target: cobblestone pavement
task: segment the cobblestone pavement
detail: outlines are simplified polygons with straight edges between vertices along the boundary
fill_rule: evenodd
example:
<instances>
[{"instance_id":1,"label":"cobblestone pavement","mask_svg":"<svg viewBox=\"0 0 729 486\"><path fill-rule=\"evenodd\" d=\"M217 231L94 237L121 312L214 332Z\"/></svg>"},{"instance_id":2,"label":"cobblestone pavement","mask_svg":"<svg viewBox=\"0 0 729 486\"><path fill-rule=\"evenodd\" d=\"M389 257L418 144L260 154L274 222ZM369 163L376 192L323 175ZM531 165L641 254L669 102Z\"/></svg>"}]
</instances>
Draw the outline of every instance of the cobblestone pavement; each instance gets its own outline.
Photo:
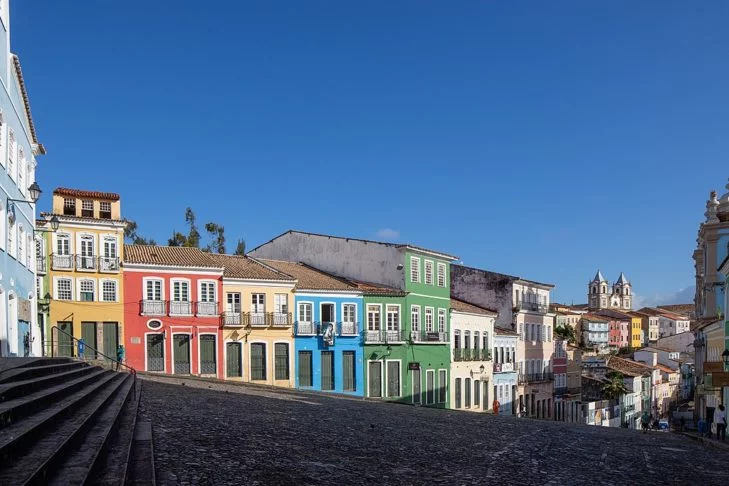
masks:
<instances>
[{"instance_id":1,"label":"cobblestone pavement","mask_svg":"<svg viewBox=\"0 0 729 486\"><path fill-rule=\"evenodd\" d=\"M185 386L144 380L141 413L152 420L158 484L333 484L450 484L556 484L689 484L716 485L729 483L729 453L677 434L654 432L646 435L635 431L573 425L462 412L438 410L288 391L281 392L249 387L201 383Z\"/></svg>"}]
</instances>

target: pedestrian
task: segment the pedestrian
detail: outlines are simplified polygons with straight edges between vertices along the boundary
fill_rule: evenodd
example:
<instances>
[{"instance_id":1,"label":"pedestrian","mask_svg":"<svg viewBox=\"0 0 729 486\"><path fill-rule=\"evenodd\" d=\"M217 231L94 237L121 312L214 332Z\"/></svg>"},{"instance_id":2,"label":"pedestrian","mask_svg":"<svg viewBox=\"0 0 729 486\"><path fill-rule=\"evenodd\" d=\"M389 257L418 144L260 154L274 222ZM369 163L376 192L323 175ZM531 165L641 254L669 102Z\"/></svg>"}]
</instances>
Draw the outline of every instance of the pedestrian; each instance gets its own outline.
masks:
<instances>
[{"instance_id":1,"label":"pedestrian","mask_svg":"<svg viewBox=\"0 0 729 486\"><path fill-rule=\"evenodd\" d=\"M84 360L85 346L85 342L83 338L78 340L77 346L78 350L78 355L79 359Z\"/></svg>"},{"instance_id":2,"label":"pedestrian","mask_svg":"<svg viewBox=\"0 0 729 486\"><path fill-rule=\"evenodd\" d=\"M717 430L717 439L723 442L725 441L727 424L727 418L725 408L722 403L714 414L714 420L716 424Z\"/></svg>"},{"instance_id":3,"label":"pedestrian","mask_svg":"<svg viewBox=\"0 0 729 486\"><path fill-rule=\"evenodd\" d=\"M498 399L494 399L493 404L493 411L495 415L498 415L499 413L500 401L499 403Z\"/></svg>"},{"instance_id":4,"label":"pedestrian","mask_svg":"<svg viewBox=\"0 0 729 486\"><path fill-rule=\"evenodd\" d=\"M117 350L117 357L116 370L118 371L120 367L124 360L124 357L125 353L123 345L118 345Z\"/></svg>"},{"instance_id":5,"label":"pedestrian","mask_svg":"<svg viewBox=\"0 0 729 486\"><path fill-rule=\"evenodd\" d=\"M650 422L650 417L647 411L644 411L641 420L642 430L644 434L648 432L648 430Z\"/></svg>"}]
</instances>

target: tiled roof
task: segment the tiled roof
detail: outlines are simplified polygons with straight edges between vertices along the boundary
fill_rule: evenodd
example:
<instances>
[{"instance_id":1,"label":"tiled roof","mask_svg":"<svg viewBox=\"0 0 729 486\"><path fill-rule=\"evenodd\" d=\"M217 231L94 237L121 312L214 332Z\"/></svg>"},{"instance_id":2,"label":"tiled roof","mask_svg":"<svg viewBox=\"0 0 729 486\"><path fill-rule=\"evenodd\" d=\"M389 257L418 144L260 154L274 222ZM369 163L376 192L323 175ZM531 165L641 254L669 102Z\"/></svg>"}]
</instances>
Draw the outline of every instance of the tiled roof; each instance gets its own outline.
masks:
<instances>
[{"instance_id":1,"label":"tiled roof","mask_svg":"<svg viewBox=\"0 0 729 486\"><path fill-rule=\"evenodd\" d=\"M355 286L358 290L363 292L363 294L368 295L398 296L403 296L407 295L407 292L397 289L377 284L352 280L350 278L349 282Z\"/></svg>"},{"instance_id":2,"label":"tiled roof","mask_svg":"<svg viewBox=\"0 0 729 486\"><path fill-rule=\"evenodd\" d=\"M291 276L266 266L246 256L217 254L206 254L217 266L225 268L222 276L232 278L262 280L291 281L293 284L294 278Z\"/></svg>"},{"instance_id":3,"label":"tiled roof","mask_svg":"<svg viewBox=\"0 0 729 486\"><path fill-rule=\"evenodd\" d=\"M662 364L658 364L654 367L664 372L669 373L678 373L678 371L677 369L673 369Z\"/></svg>"},{"instance_id":4,"label":"tiled roof","mask_svg":"<svg viewBox=\"0 0 729 486\"><path fill-rule=\"evenodd\" d=\"M161 265L175 267L195 267L214 268L222 270L222 266L212 259L210 254L204 252L198 248L188 247L157 246L149 245L125 245L124 252L124 262L130 264L140 264Z\"/></svg>"},{"instance_id":5,"label":"tiled roof","mask_svg":"<svg viewBox=\"0 0 729 486\"><path fill-rule=\"evenodd\" d=\"M652 372L652 367L635 361L622 358L615 356L610 356L607 362L607 366L612 369L625 373L633 373L642 376L649 376Z\"/></svg>"},{"instance_id":6,"label":"tiled roof","mask_svg":"<svg viewBox=\"0 0 729 486\"><path fill-rule=\"evenodd\" d=\"M38 140L34 124L32 117L29 99L26 88L19 59L19 58L16 54L12 54L13 63L17 76L23 102L27 116L28 123L31 134L32 142L38 146L38 149L41 154L46 154L45 148Z\"/></svg>"},{"instance_id":7,"label":"tiled roof","mask_svg":"<svg viewBox=\"0 0 729 486\"><path fill-rule=\"evenodd\" d=\"M602 309L595 311L595 314L604 316L615 319L627 320L631 320L631 316L630 316L625 313L617 311L613 309Z\"/></svg>"},{"instance_id":8,"label":"tiled roof","mask_svg":"<svg viewBox=\"0 0 729 486\"><path fill-rule=\"evenodd\" d=\"M345 280L337 278L329 274L304 264L277 260L263 259L258 258L258 261L279 271L292 276L297 280L296 289L319 290L342 291L357 291L357 286L347 283Z\"/></svg>"},{"instance_id":9,"label":"tiled roof","mask_svg":"<svg viewBox=\"0 0 729 486\"><path fill-rule=\"evenodd\" d=\"M610 318L604 316L592 314L588 314L581 315L581 319L592 320L602 322L606 322L610 320Z\"/></svg>"},{"instance_id":10,"label":"tiled roof","mask_svg":"<svg viewBox=\"0 0 729 486\"><path fill-rule=\"evenodd\" d=\"M497 314L497 312L493 310L485 308L451 297L451 308L455 311L475 314L488 315L492 316Z\"/></svg>"},{"instance_id":11,"label":"tiled roof","mask_svg":"<svg viewBox=\"0 0 729 486\"><path fill-rule=\"evenodd\" d=\"M494 331L496 335L519 336L518 335L515 331L498 327L494 327Z\"/></svg>"},{"instance_id":12,"label":"tiled roof","mask_svg":"<svg viewBox=\"0 0 729 486\"><path fill-rule=\"evenodd\" d=\"M61 222L66 221L94 222L110 222L127 224L127 221L122 219L112 219L89 217L58 214L43 212L38 213L42 218L46 218L48 221L52 216L56 216Z\"/></svg>"},{"instance_id":13,"label":"tiled roof","mask_svg":"<svg viewBox=\"0 0 729 486\"><path fill-rule=\"evenodd\" d=\"M684 321L689 319L687 316L678 314L662 309L659 308L655 310L661 314L663 316L673 320L680 320Z\"/></svg>"},{"instance_id":14,"label":"tiled roof","mask_svg":"<svg viewBox=\"0 0 729 486\"><path fill-rule=\"evenodd\" d=\"M695 310L694 304L676 304L672 305L661 305L657 308L662 309L679 314L688 315L692 314Z\"/></svg>"},{"instance_id":15,"label":"tiled roof","mask_svg":"<svg viewBox=\"0 0 729 486\"><path fill-rule=\"evenodd\" d=\"M84 190L68 188L56 188L53 192L54 195L75 197L80 198L99 199L117 201L121 198L117 193L93 191Z\"/></svg>"}]
</instances>

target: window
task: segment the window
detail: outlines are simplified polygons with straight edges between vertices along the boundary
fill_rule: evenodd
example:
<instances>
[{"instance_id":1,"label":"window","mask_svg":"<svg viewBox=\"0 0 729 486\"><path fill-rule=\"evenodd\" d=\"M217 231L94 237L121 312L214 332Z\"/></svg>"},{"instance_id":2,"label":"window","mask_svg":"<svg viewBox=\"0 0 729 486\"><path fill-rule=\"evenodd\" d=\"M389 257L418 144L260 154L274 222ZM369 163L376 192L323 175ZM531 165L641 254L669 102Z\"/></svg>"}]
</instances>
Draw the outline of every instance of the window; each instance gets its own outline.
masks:
<instances>
[{"instance_id":1,"label":"window","mask_svg":"<svg viewBox=\"0 0 729 486\"><path fill-rule=\"evenodd\" d=\"M173 300L177 302L190 302L189 286L189 282L185 281L173 281Z\"/></svg>"},{"instance_id":2,"label":"window","mask_svg":"<svg viewBox=\"0 0 729 486\"><path fill-rule=\"evenodd\" d=\"M103 201L99 203L100 208L99 217L102 219L110 219L112 218L111 211L111 202L105 201Z\"/></svg>"},{"instance_id":3,"label":"window","mask_svg":"<svg viewBox=\"0 0 729 486\"><path fill-rule=\"evenodd\" d=\"M299 374L299 386L305 387L309 387L313 386L313 356L312 351L298 351L299 359Z\"/></svg>"},{"instance_id":4,"label":"window","mask_svg":"<svg viewBox=\"0 0 729 486\"><path fill-rule=\"evenodd\" d=\"M522 341L524 340L524 332L523 323L519 323L518 326L518 328L519 340Z\"/></svg>"},{"instance_id":5,"label":"window","mask_svg":"<svg viewBox=\"0 0 729 486\"><path fill-rule=\"evenodd\" d=\"M5 221L6 223L5 216L6 218L5 209L0 202L0 248L5 249L7 242L5 232L6 226ZM9 221L8 224L9 226Z\"/></svg>"},{"instance_id":6,"label":"window","mask_svg":"<svg viewBox=\"0 0 729 486\"><path fill-rule=\"evenodd\" d=\"M426 404L430 405L435 403L436 396L435 395L435 370L429 369L426 372L426 389L425 400ZM420 376L420 370L418 370L417 377L419 382Z\"/></svg>"},{"instance_id":7,"label":"window","mask_svg":"<svg viewBox=\"0 0 729 486\"><path fill-rule=\"evenodd\" d=\"M162 293L162 280L157 279L153 280L146 280L145 299L148 300L155 301L159 301L163 300Z\"/></svg>"},{"instance_id":8,"label":"window","mask_svg":"<svg viewBox=\"0 0 729 486\"><path fill-rule=\"evenodd\" d=\"M420 328L420 306L412 305L411 308L411 328L413 332L419 332Z\"/></svg>"},{"instance_id":9,"label":"window","mask_svg":"<svg viewBox=\"0 0 729 486\"><path fill-rule=\"evenodd\" d=\"M241 293L226 293L226 312L231 313L241 313Z\"/></svg>"},{"instance_id":10,"label":"window","mask_svg":"<svg viewBox=\"0 0 729 486\"><path fill-rule=\"evenodd\" d=\"M298 318L299 322L310 323L312 322L312 309L313 307L311 303L299 303L298 308Z\"/></svg>"},{"instance_id":11,"label":"window","mask_svg":"<svg viewBox=\"0 0 729 486\"><path fill-rule=\"evenodd\" d=\"M342 309L342 322L347 323L356 323L356 304L343 304Z\"/></svg>"},{"instance_id":12,"label":"window","mask_svg":"<svg viewBox=\"0 0 729 486\"><path fill-rule=\"evenodd\" d=\"M387 397L400 397L400 361L387 361Z\"/></svg>"},{"instance_id":13,"label":"window","mask_svg":"<svg viewBox=\"0 0 729 486\"><path fill-rule=\"evenodd\" d=\"M56 283L57 288L56 291L56 300L64 300L68 301L72 300L72 280L69 278L59 278Z\"/></svg>"},{"instance_id":14,"label":"window","mask_svg":"<svg viewBox=\"0 0 729 486\"><path fill-rule=\"evenodd\" d=\"M485 331L482 337L483 340L482 347L483 350L486 351L489 349L488 338L488 333L489 332Z\"/></svg>"},{"instance_id":15,"label":"window","mask_svg":"<svg viewBox=\"0 0 729 486\"><path fill-rule=\"evenodd\" d=\"M16 180L16 169L15 165L17 145L14 132L12 129L9 129L8 134L9 141L8 142L8 165L7 169L11 179Z\"/></svg>"},{"instance_id":16,"label":"window","mask_svg":"<svg viewBox=\"0 0 729 486\"><path fill-rule=\"evenodd\" d=\"M464 384L464 389L465 393L464 400L464 404L465 408L470 408L471 403L471 380L470 378L466 378Z\"/></svg>"},{"instance_id":17,"label":"window","mask_svg":"<svg viewBox=\"0 0 729 486\"><path fill-rule=\"evenodd\" d=\"M56 252L59 255L67 256L70 255L70 235L66 234L58 234L56 242L57 243Z\"/></svg>"},{"instance_id":18,"label":"window","mask_svg":"<svg viewBox=\"0 0 729 486\"><path fill-rule=\"evenodd\" d=\"M461 347L461 334L460 330L455 330L454 333L454 348L456 349L460 349Z\"/></svg>"},{"instance_id":19,"label":"window","mask_svg":"<svg viewBox=\"0 0 729 486\"><path fill-rule=\"evenodd\" d=\"M251 343L251 380L266 380L266 343Z\"/></svg>"},{"instance_id":20,"label":"window","mask_svg":"<svg viewBox=\"0 0 729 486\"><path fill-rule=\"evenodd\" d=\"M369 331L376 331L380 330L380 305L367 305L367 323Z\"/></svg>"},{"instance_id":21,"label":"window","mask_svg":"<svg viewBox=\"0 0 729 486\"><path fill-rule=\"evenodd\" d=\"M83 302L93 302L95 299L94 280L79 280L79 300Z\"/></svg>"},{"instance_id":22,"label":"window","mask_svg":"<svg viewBox=\"0 0 729 486\"><path fill-rule=\"evenodd\" d=\"M16 253L17 237L17 231L15 223L9 217L8 226L7 253L15 258Z\"/></svg>"},{"instance_id":23,"label":"window","mask_svg":"<svg viewBox=\"0 0 729 486\"><path fill-rule=\"evenodd\" d=\"M455 381L455 408L460 410L461 406L461 378L456 378Z\"/></svg>"},{"instance_id":24,"label":"window","mask_svg":"<svg viewBox=\"0 0 729 486\"><path fill-rule=\"evenodd\" d=\"M116 294L117 296L117 282L114 280L107 280L102 282L102 301L107 302L115 302L117 299Z\"/></svg>"},{"instance_id":25,"label":"window","mask_svg":"<svg viewBox=\"0 0 729 486\"><path fill-rule=\"evenodd\" d=\"M471 345L471 343L470 339L471 335L469 330L465 330L467 331L464 331L464 348L466 349L470 349Z\"/></svg>"},{"instance_id":26,"label":"window","mask_svg":"<svg viewBox=\"0 0 729 486\"><path fill-rule=\"evenodd\" d=\"M94 269L95 267L94 263L95 243L94 237L91 235L82 235L80 238L81 251L79 264L82 269Z\"/></svg>"},{"instance_id":27,"label":"window","mask_svg":"<svg viewBox=\"0 0 729 486\"><path fill-rule=\"evenodd\" d=\"M68 215L75 216L76 214L76 200L73 198L64 198L64 206L63 213L64 215Z\"/></svg>"},{"instance_id":28,"label":"window","mask_svg":"<svg viewBox=\"0 0 729 486\"><path fill-rule=\"evenodd\" d=\"M474 349L478 350L480 346L480 333L477 331L475 331L474 334L474 340L473 338L474 344Z\"/></svg>"},{"instance_id":29,"label":"window","mask_svg":"<svg viewBox=\"0 0 729 486\"><path fill-rule=\"evenodd\" d=\"M200 302L212 303L216 301L216 286L215 282L200 282L200 294L199 298Z\"/></svg>"},{"instance_id":30,"label":"window","mask_svg":"<svg viewBox=\"0 0 729 486\"><path fill-rule=\"evenodd\" d=\"M473 385L474 383L473 403L474 407L480 407L480 381L478 380L474 380Z\"/></svg>"},{"instance_id":31,"label":"window","mask_svg":"<svg viewBox=\"0 0 729 486\"><path fill-rule=\"evenodd\" d=\"M18 178L17 185L22 195L26 193L26 184L25 179L26 175L26 162L24 152L21 146L18 150L18 171L17 176Z\"/></svg>"},{"instance_id":32,"label":"window","mask_svg":"<svg viewBox=\"0 0 729 486\"><path fill-rule=\"evenodd\" d=\"M31 268L32 255L33 251L34 243L31 235L32 231L31 230L26 237L25 265L29 268Z\"/></svg>"},{"instance_id":33,"label":"window","mask_svg":"<svg viewBox=\"0 0 729 486\"><path fill-rule=\"evenodd\" d=\"M411 278L411 282L415 282L420 283L420 259L417 257L411 257L410 262Z\"/></svg>"},{"instance_id":34,"label":"window","mask_svg":"<svg viewBox=\"0 0 729 486\"><path fill-rule=\"evenodd\" d=\"M426 259L424 263L425 277L425 284L429 285L433 285L433 261L427 260Z\"/></svg>"},{"instance_id":35,"label":"window","mask_svg":"<svg viewBox=\"0 0 729 486\"><path fill-rule=\"evenodd\" d=\"M438 390L438 399L439 403L445 403L447 398L447 370L439 370L438 373L439 377Z\"/></svg>"},{"instance_id":36,"label":"window","mask_svg":"<svg viewBox=\"0 0 729 486\"><path fill-rule=\"evenodd\" d=\"M6 147L5 143L5 139L6 125L3 120L3 115L0 110L0 154L4 155L4 151ZM0 156L0 163L4 168L6 164L4 156Z\"/></svg>"},{"instance_id":37,"label":"window","mask_svg":"<svg viewBox=\"0 0 729 486\"><path fill-rule=\"evenodd\" d=\"M25 264L25 249L26 245L25 232L23 226L19 224L19 233L17 245L17 258L20 263Z\"/></svg>"},{"instance_id":38,"label":"window","mask_svg":"<svg viewBox=\"0 0 729 486\"><path fill-rule=\"evenodd\" d=\"M446 310L444 309L438 309L438 332L443 333L445 332L446 328Z\"/></svg>"},{"instance_id":39,"label":"window","mask_svg":"<svg viewBox=\"0 0 729 486\"><path fill-rule=\"evenodd\" d=\"M275 352L275 380L289 380L289 345L286 343L275 343L274 354Z\"/></svg>"},{"instance_id":40,"label":"window","mask_svg":"<svg viewBox=\"0 0 729 486\"><path fill-rule=\"evenodd\" d=\"M82 200L82 216L85 217L93 217L94 215L94 205L93 200Z\"/></svg>"},{"instance_id":41,"label":"window","mask_svg":"<svg viewBox=\"0 0 729 486\"><path fill-rule=\"evenodd\" d=\"M278 293L274 295L274 312L277 314L288 314L288 295L286 294Z\"/></svg>"},{"instance_id":42,"label":"window","mask_svg":"<svg viewBox=\"0 0 729 486\"><path fill-rule=\"evenodd\" d=\"M438 263L437 268L438 275L437 276L437 282L439 287L445 287L446 285L446 265L443 263Z\"/></svg>"},{"instance_id":43,"label":"window","mask_svg":"<svg viewBox=\"0 0 729 486\"><path fill-rule=\"evenodd\" d=\"M251 300L251 313L256 314L261 314L265 312L265 294L259 293L253 293Z\"/></svg>"},{"instance_id":44,"label":"window","mask_svg":"<svg viewBox=\"0 0 729 486\"><path fill-rule=\"evenodd\" d=\"M118 257L117 248L117 240L113 237L105 236L103 239L103 256L108 260L114 260ZM117 262L113 261L112 264Z\"/></svg>"},{"instance_id":45,"label":"window","mask_svg":"<svg viewBox=\"0 0 729 486\"><path fill-rule=\"evenodd\" d=\"M434 309L430 307L426 307L425 310L425 322L426 332L433 332L434 330L434 326L433 317Z\"/></svg>"},{"instance_id":46,"label":"window","mask_svg":"<svg viewBox=\"0 0 729 486\"><path fill-rule=\"evenodd\" d=\"M399 331L399 312L400 308L396 305L387 305L386 309L387 317L387 331Z\"/></svg>"}]
</instances>

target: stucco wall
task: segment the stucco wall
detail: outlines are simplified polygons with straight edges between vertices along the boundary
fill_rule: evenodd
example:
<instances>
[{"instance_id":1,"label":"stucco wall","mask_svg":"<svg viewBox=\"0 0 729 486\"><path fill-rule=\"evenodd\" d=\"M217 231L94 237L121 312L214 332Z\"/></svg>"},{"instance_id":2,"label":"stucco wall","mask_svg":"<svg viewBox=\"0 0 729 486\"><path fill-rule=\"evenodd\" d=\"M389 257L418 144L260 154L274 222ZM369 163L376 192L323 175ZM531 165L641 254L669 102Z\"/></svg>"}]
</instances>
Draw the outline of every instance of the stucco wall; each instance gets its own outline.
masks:
<instances>
[{"instance_id":1,"label":"stucco wall","mask_svg":"<svg viewBox=\"0 0 729 486\"><path fill-rule=\"evenodd\" d=\"M512 298L514 277L458 265L451 265L451 294L456 298L499 312L494 324L503 328L512 329L512 313L513 305Z\"/></svg>"}]
</instances>

